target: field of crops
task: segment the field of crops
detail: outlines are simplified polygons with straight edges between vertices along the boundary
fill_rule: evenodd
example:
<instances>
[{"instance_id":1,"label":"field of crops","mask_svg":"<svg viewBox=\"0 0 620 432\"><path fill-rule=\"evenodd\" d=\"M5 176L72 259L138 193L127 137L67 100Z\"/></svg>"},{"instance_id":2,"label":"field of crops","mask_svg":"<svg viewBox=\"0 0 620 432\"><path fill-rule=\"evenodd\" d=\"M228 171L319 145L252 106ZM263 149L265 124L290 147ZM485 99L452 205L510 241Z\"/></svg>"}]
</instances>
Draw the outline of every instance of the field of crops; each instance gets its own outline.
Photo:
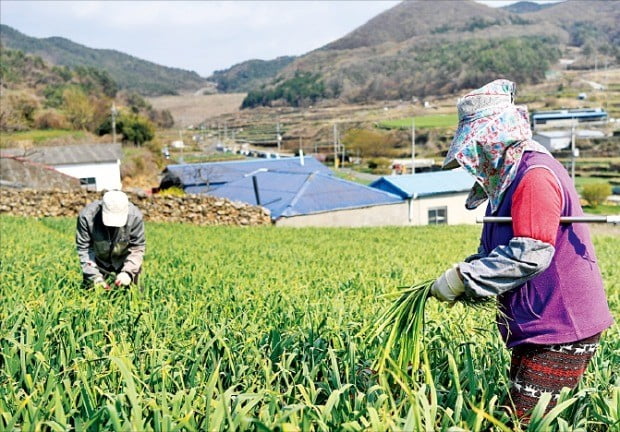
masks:
<instances>
[{"instance_id":1,"label":"field of crops","mask_svg":"<svg viewBox=\"0 0 620 432\"><path fill-rule=\"evenodd\" d=\"M415 118L415 128L443 128L452 127L456 128L458 121L457 114L435 114L437 115L417 116ZM412 117L404 118L383 121L378 124L378 127L386 129L411 129L412 121Z\"/></svg>"},{"instance_id":2,"label":"field of crops","mask_svg":"<svg viewBox=\"0 0 620 432\"><path fill-rule=\"evenodd\" d=\"M344 229L211 228L174 224L147 224L148 247L141 289L92 292L80 288L81 276L74 249L74 220L65 219L27 219L2 216L0 222L2 291L0 314L0 430L156 431L197 430L363 431L510 430L511 417L502 407L507 389L508 354L498 337L490 312L475 312L458 305L448 308L432 299L427 304L426 348L422 370L379 376L372 368L381 341L368 342L368 326L393 300L379 295L431 278L475 249L480 227L440 227ZM579 390L565 395L562 403L545 419L535 415L530 430L593 431L618 430L620 423L620 333L617 326L607 332ZM598 235L595 242L614 316L620 311L620 237Z\"/></svg>"},{"instance_id":3,"label":"field of crops","mask_svg":"<svg viewBox=\"0 0 620 432\"><path fill-rule=\"evenodd\" d=\"M50 140L66 140L68 141L85 139L89 134L83 131L60 130L56 129L49 129L45 130L36 130L7 133L3 132L0 136L0 148L16 147L19 142L27 142L35 145Z\"/></svg>"}]
</instances>

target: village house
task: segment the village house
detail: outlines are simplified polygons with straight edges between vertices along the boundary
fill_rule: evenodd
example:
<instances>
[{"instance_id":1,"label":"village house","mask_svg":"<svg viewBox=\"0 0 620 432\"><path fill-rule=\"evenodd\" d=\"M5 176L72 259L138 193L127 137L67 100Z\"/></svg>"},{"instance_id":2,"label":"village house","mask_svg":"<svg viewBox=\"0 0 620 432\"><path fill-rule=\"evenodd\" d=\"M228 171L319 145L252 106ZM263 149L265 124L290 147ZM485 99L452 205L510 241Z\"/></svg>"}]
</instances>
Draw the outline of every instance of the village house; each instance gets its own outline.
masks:
<instances>
[{"instance_id":1,"label":"village house","mask_svg":"<svg viewBox=\"0 0 620 432\"><path fill-rule=\"evenodd\" d=\"M472 211L465 208L466 198L474 183L474 178L462 169L457 170L420 173L412 175L398 175L384 176L373 182L370 186L401 197L406 203L400 215L400 225L459 224L475 224L478 217L484 216L485 206L483 205Z\"/></svg>"},{"instance_id":2,"label":"village house","mask_svg":"<svg viewBox=\"0 0 620 432\"><path fill-rule=\"evenodd\" d=\"M164 172L160 188L178 187L189 193L201 193L265 207L270 211L273 223L277 226L295 226L352 227L394 225L402 212L403 199L390 193L335 177L331 170L314 158L306 156L275 159L263 159L179 165L169 165Z\"/></svg>"},{"instance_id":3,"label":"village house","mask_svg":"<svg viewBox=\"0 0 620 432\"><path fill-rule=\"evenodd\" d=\"M48 166L14 157L0 157L0 187L5 187L17 189L29 189L46 190L50 189L69 190L80 190L80 180L62 173Z\"/></svg>"},{"instance_id":4,"label":"village house","mask_svg":"<svg viewBox=\"0 0 620 432\"><path fill-rule=\"evenodd\" d=\"M87 144L81 145L39 147L27 149L3 149L0 154L4 157L16 157L22 160L49 166L60 172L80 180L80 185L84 188L99 191L117 189L121 189L121 181L120 168L122 153L120 144Z\"/></svg>"}]
</instances>

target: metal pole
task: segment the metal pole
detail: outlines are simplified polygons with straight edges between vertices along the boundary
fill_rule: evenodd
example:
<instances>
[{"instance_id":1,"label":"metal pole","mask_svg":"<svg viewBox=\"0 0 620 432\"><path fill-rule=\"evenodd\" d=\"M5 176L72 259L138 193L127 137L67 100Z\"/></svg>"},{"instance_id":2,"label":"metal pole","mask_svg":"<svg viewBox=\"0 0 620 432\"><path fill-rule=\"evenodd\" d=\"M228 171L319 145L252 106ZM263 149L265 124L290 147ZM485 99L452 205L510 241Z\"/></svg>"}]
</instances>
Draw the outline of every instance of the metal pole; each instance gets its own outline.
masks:
<instances>
[{"instance_id":1,"label":"metal pole","mask_svg":"<svg viewBox=\"0 0 620 432\"><path fill-rule=\"evenodd\" d=\"M277 126L276 138L277 140L277 151L279 155L281 151L281 139L280 128L280 124L278 121Z\"/></svg>"},{"instance_id":2,"label":"metal pole","mask_svg":"<svg viewBox=\"0 0 620 432\"><path fill-rule=\"evenodd\" d=\"M574 122L571 128L571 177L573 181L574 184L575 180L575 127Z\"/></svg>"},{"instance_id":3,"label":"metal pole","mask_svg":"<svg viewBox=\"0 0 620 432\"><path fill-rule=\"evenodd\" d=\"M252 176L252 179L254 191L256 199L256 203L260 206L261 204L258 187L257 180L256 176Z\"/></svg>"},{"instance_id":4,"label":"metal pole","mask_svg":"<svg viewBox=\"0 0 620 432\"><path fill-rule=\"evenodd\" d=\"M566 224L575 223L607 223L620 224L620 215L600 215L598 216L574 216L560 217L560 223ZM476 220L477 223L512 223L512 217L489 216L485 216L481 218L479 216Z\"/></svg>"},{"instance_id":5,"label":"metal pole","mask_svg":"<svg viewBox=\"0 0 620 432\"><path fill-rule=\"evenodd\" d=\"M415 121L413 116L412 119L412 127L411 134L412 140L411 145L412 143L411 163L411 175L415 174Z\"/></svg>"},{"instance_id":6,"label":"metal pole","mask_svg":"<svg viewBox=\"0 0 620 432\"><path fill-rule=\"evenodd\" d=\"M117 143L116 142L116 123L115 119L116 117L117 111L115 107L115 103L114 102L111 110L112 124L113 144Z\"/></svg>"},{"instance_id":7,"label":"metal pole","mask_svg":"<svg viewBox=\"0 0 620 432\"><path fill-rule=\"evenodd\" d=\"M342 165L344 168L345 156L345 147L343 143L341 142L340 137L338 134L338 139L339 145L342 151Z\"/></svg>"},{"instance_id":8,"label":"metal pole","mask_svg":"<svg viewBox=\"0 0 620 432\"><path fill-rule=\"evenodd\" d=\"M338 158L337 139L337 126L335 123L333 126L333 131L334 159L334 168L337 169L338 167Z\"/></svg>"}]
</instances>

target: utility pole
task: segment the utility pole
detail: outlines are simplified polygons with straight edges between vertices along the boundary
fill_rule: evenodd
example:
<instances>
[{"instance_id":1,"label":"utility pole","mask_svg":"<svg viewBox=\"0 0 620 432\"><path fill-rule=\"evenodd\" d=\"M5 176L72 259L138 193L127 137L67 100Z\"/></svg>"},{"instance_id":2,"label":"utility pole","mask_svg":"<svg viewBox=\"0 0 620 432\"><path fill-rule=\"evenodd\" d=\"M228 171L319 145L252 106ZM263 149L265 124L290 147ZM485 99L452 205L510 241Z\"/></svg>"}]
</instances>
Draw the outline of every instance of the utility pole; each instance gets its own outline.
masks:
<instances>
[{"instance_id":1,"label":"utility pole","mask_svg":"<svg viewBox=\"0 0 620 432\"><path fill-rule=\"evenodd\" d=\"M281 143L282 137L280 131L280 123L278 120L276 131L277 149L278 156L280 154L281 150Z\"/></svg>"},{"instance_id":2,"label":"utility pole","mask_svg":"<svg viewBox=\"0 0 620 432\"><path fill-rule=\"evenodd\" d=\"M571 177L573 181L573 185L575 182L575 171L576 159L579 155L579 150L575 145L576 132L575 131L575 125L574 122L571 128Z\"/></svg>"},{"instance_id":3,"label":"utility pole","mask_svg":"<svg viewBox=\"0 0 620 432\"><path fill-rule=\"evenodd\" d=\"M337 126L335 123L333 126L333 135L334 155L334 168L338 170L338 131Z\"/></svg>"},{"instance_id":4,"label":"utility pole","mask_svg":"<svg viewBox=\"0 0 620 432\"><path fill-rule=\"evenodd\" d=\"M414 175L415 173L415 122L414 117L412 117L411 142L412 147L411 156L411 174Z\"/></svg>"},{"instance_id":5,"label":"utility pole","mask_svg":"<svg viewBox=\"0 0 620 432\"><path fill-rule=\"evenodd\" d=\"M116 120L117 110L115 106L115 105L114 101L111 110L112 127L113 143L114 145L116 142Z\"/></svg>"},{"instance_id":6,"label":"utility pole","mask_svg":"<svg viewBox=\"0 0 620 432\"><path fill-rule=\"evenodd\" d=\"M345 145L341 142L339 133L338 136L338 143L341 149L342 153L341 152L342 157L341 161L342 163L343 168L344 166L345 158L346 154L345 149Z\"/></svg>"}]
</instances>

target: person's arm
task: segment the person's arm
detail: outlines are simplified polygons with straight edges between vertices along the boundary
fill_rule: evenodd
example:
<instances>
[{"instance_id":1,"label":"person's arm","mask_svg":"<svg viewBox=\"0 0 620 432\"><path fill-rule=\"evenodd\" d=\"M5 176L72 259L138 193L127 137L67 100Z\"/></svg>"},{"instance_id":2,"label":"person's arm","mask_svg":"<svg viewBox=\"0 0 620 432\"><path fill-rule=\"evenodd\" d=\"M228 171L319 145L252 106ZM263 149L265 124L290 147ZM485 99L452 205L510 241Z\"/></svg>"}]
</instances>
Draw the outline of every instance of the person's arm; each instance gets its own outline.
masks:
<instances>
[{"instance_id":1,"label":"person's arm","mask_svg":"<svg viewBox=\"0 0 620 432\"><path fill-rule=\"evenodd\" d=\"M489 296L501 294L522 285L548 268L555 253L554 246L563 204L562 193L558 180L550 170L537 166L526 173L517 187L512 199L511 211L514 236L507 245L498 246L485 257L468 262L459 262L458 269L464 283L466 294L473 296Z\"/></svg>"},{"instance_id":2,"label":"person's arm","mask_svg":"<svg viewBox=\"0 0 620 432\"><path fill-rule=\"evenodd\" d=\"M488 252L484 249L484 245L480 242L477 252L465 258L463 261L467 263L476 260L483 258L487 256L488 256Z\"/></svg>"},{"instance_id":3,"label":"person's arm","mask_svg":"<svg viewBox=\"0 0 620 432\"><path fill-rule=\"evenodd\" d=\"M139 272L142 265L145 251L146 243L144 224L142 216L139 211L137 215L133 220L130 227L129 250L129 254L125 260L122 271L130 275L133 279L138 272Z\"/></svg>"},{"instance_id":4,"label":"person's arm","mask_svg":"<svg viewBox=\"0 0 620 432\"><path fill-rule=\"evenodd\" d=\"M95 260L94 252L91 246L91 235L88 218L84 213L80 213L77 220L76 237L76 246L78 256L84 277L93 282L99 279L103 280L103 276L96 265Z\"/></svg>"}]
</instances>

